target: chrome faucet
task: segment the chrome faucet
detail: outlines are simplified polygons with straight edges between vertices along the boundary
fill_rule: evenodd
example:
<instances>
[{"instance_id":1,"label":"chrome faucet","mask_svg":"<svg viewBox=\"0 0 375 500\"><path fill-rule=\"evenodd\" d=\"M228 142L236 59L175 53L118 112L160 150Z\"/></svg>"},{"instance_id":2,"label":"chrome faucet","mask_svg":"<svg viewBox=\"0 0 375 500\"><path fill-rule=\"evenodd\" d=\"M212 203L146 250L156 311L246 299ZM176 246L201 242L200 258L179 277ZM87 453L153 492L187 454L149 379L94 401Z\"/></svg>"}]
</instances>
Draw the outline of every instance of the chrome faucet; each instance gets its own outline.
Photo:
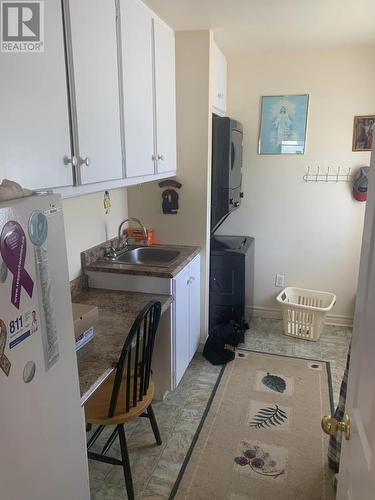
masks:
<instances>
[{"instance_id":1,"label":"chrome faucet","mask_svg":"<svg viewBox=\"0 0 375 500\"><path fill-rule=\"evenodd\" d=\"M147 241L147 231L145 227L139 219L130 217L123 220L120 224L118 230L117 248L116 249L117 252L121 250L124 246L127 247L129 236L125 238L123 237L122 232L122 228L125 223L130 222L134 222L136 223L142 228L144 236L145 241Z\"/></svg>"},{"instance_id":2,"label":"chrome faucet","mask_svg":"<svg viewBox=\"0 0 375 500\"><path fill-rule=\"evenodd\" d=\"M118 230L118 236L116 245L110 247L106 252L104 256L104 260L115 261L119 256L119 255L127 250L129 236L124 237L122 234L122 229L124 224L128 222L135 222L142 228L144 236L144 240L147 241L147 231L145 227L139 219L130 217L123 220L120 224Z\"/></svg>"}]
</instances>

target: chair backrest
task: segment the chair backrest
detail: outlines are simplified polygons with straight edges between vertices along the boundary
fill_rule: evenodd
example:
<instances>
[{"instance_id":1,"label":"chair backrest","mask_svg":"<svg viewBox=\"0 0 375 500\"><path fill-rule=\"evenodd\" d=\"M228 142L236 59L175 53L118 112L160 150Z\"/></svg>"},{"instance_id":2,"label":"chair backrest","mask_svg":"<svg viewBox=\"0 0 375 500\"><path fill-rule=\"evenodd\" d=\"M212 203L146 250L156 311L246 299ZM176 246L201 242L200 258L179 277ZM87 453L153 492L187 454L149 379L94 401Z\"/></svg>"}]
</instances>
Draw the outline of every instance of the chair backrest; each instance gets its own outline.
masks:
<instances>
[{"instance_id":1,"label":"chair backrest","mask_svg":"<svg viewBox=\"0 0 375 500\"><path fill-rule=\"evenodd\" d=\"M150 381L152 357L153 353L155 336L159 323L161 312L161 303L153 299L141 310L134 322L126 339L116 367L116 371L110 403L108 416L110 418L114 416L119 395L125 397L125 411L128 412L131 407L135 407L139 401L142 401L148 390ZM120 390L124 375L124 371L126 380L125 387L125 394L120 394Z\"/></svg>"}]
</instances>

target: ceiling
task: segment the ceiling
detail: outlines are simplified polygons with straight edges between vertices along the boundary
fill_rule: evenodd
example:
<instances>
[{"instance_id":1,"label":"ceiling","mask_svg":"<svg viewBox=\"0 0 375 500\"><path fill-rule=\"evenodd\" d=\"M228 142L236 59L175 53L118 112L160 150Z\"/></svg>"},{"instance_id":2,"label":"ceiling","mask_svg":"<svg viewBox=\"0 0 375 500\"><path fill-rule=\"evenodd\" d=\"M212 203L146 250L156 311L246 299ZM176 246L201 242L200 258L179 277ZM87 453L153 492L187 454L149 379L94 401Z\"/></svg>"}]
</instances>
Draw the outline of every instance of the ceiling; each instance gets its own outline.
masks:
<instances>
[{"instance_id":1,"label":"ceiling","mask_svg":"<svg viewBox=\"0 0 375 500\"><path fill-rule=\"evenodd\" d=\"M375 6L373 0L144 0L148 5L162 18L177 31L184 30L212 29L216 41L226 55L260 52L284 52L357 46L375 45Z\"/></svg>"}]
</instances>

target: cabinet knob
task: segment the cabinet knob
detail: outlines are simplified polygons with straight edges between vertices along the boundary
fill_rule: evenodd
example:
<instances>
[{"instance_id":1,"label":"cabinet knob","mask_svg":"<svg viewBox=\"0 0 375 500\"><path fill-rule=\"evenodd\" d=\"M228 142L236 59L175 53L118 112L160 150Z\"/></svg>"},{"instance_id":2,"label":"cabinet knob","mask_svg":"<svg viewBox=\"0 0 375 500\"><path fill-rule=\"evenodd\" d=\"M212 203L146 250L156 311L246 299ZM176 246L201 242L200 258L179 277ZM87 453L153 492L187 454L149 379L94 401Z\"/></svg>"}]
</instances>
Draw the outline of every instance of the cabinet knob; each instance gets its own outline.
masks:
<instances>
[{"instance_id":1,"label":"cabinet knob","mask_svg":"<svg viewBox=\"0 0 375 500\"><path fill-rule=\"evenodd\" d=\"M73 165L71 166L76 167L78 165L78 161L76 156L73 155L72 157L64 156L64 158L63 160L65 165Z\"/></svg>"},{"instance_id":2,"label":"cabinet knob","mask_svg":"<svg viewBox=\"0 0 375 500\"><path fill-rule=\"evenodd\" d=\"M80 167L82 165L89 166L91 162L89 157L83 158L80 157L79 159L79 163Z\"/></svg>"},{"instance_id":3,"label":"cabinet knob","mask_svg":"<svg viewBox=\"0 0 375 500\"><path fill-rule=\"evenodd\" d=\"M164 156L162 155L158 155L157 158L159 160L164 161Z\"/></svg>"},{"instance_id":4,"label":"cabinet knob","mask_svg":"<svg viewBox=\"0 0 375 500\"><path fill-rule=\"evenodd\" d=\"M220 98L220 99L224 97L225 96L221 93L218 93L218 98Z\"/></svg>"}]
</instances>

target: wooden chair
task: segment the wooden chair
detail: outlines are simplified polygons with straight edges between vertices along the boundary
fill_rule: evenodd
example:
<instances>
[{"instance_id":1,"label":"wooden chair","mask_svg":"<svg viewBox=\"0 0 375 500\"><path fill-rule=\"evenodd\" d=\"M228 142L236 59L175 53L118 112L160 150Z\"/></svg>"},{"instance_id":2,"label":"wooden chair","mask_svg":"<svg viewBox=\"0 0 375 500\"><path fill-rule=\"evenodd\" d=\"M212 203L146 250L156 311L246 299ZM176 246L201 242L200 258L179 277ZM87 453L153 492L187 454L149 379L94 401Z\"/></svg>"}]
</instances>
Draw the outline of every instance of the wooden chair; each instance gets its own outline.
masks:
<instances>
[{"instance_id":1,"label":"wooden chair","mask_svg":"<svg viewBox=\"0 0 375 500\"><path fill-rule=\"evenodd\" d=\"M134 491L126 439L125 435L124 424L140 416L149 418L156 441L159 446L162 442L152 406L154 391L154 385L151 378L151 364L155 337L161 314L161 306L160 302L153 300L146 305L136 318L125 341L123 348L114 372L95 392L85 404L85 417L88 425L95 424L99 425L88 442L87 447L89 451L105 427L109 425L116 425L114 430L106 442L100 454L88 451L88 458L111 464L122 465L124 473L127 492L129 500L134 500ZM122 460L106 456L118 434Z\"/></svg>"}]
</instances>

